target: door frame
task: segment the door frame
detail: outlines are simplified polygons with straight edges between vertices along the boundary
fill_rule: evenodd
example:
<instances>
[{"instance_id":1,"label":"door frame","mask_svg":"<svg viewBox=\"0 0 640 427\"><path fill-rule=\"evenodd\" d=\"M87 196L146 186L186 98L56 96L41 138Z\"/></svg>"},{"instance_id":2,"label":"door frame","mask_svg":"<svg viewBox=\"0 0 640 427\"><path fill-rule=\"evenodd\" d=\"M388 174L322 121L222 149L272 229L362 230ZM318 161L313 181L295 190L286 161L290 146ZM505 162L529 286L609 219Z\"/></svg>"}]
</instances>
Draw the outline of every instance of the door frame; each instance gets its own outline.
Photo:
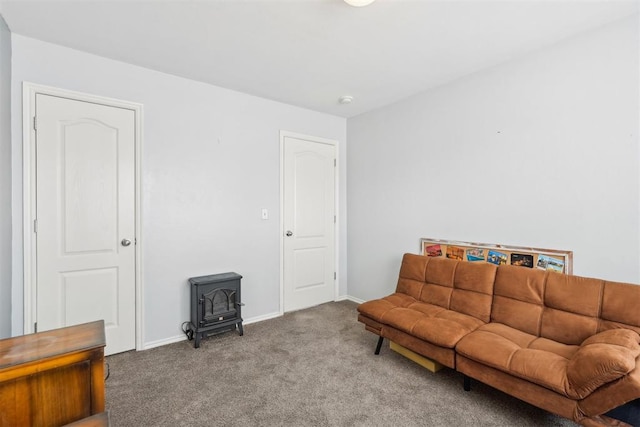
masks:
<instances>
[{"instance_id":1,"label":"door frame","mask_svg":"<svg viewBox=\"0 0 640 427\"><path fill-rule=\"evenodd\" d=\"M280 295L279 314L281 317L284 313L284 293L285 289L284 276L284 241L285 235L284 212L284 169L285 165L284 158L285 149L284 151L285 138L289 137L298 139L302 139L314 143L332 145L334 148L336 163L334 170L334 208L336 218L335 222L333 243L334 247L334 265L335 273L333 295L333 300L337 301L339 293L339 280L340 274L339 267L339 232L340 226L339 203L339 150L338 141L319 137L311 136L293 132L281 130L280 133L280 223L279 227L280 237Z\"/></svg>"},{"instance_id":2,"label":"door frame","mask_svg":"<svg viewBox=\"0 0 640 427\"><path fill-rule=\"evenodd\" d=\"M142 116L143 108L142 104L74 91L27 82L23 82L22 92L23 98L23 241L23 334L34 333L34 323L37 312L36 307L37 288L36 277L36 235L34 231L34 222L36 211L36 181L35 177L36 169L35 164L36 158L34 120L37 94L53 96L79 101L132 110L134 114L135 126L135 159L134 163L135 173L135 257L135 350L143 349L144 314L143 309L142 251L141 182L141 161L143 134L142 129Z\"/></svg>"}]
</instances>

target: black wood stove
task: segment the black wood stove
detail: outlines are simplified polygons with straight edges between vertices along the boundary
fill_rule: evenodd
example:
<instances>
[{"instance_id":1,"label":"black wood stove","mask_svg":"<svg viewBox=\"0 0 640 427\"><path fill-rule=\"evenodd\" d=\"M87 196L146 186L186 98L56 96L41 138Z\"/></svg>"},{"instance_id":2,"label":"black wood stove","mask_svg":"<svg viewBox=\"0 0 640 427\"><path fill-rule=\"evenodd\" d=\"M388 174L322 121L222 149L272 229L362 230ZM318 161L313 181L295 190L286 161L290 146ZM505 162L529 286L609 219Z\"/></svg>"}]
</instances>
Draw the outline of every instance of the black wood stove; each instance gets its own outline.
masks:
<instances>
[{"instance_id":1,"label":"black wood stove","mask_svg":"<svg viewBox=\"0 0 640 427\"><path fill-rule=\"evenodd\" d=\"M232 272L189 278L191 286L191 319L187 333L189 339L195 338L194 348L198 348L203 337L222 332L238 329L239 335L243 335L243 330L241 312L241 289L240 283L242 276L236 273Z\"/></svg>"}]
</instances>

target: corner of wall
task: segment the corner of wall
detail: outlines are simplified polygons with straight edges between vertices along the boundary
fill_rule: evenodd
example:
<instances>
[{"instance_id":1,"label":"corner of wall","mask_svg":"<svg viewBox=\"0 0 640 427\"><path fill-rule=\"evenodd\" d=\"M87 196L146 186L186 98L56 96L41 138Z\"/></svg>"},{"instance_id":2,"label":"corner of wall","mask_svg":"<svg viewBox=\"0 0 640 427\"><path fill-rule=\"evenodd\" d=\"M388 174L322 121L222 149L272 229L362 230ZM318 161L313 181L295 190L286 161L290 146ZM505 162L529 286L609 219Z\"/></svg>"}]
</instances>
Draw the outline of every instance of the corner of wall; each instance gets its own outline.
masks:
<instances>
[{"instance_id":1,"label":"corner of wall","mask_svg":"<svg viewBox=\"0 0 640 427\"><path fill-rule=\"evenodd\" d=\"M12 290L12 248L11 169L11 33L8 26L0 14L0 339L11 336Z\"/></svg>"}]
</instances>

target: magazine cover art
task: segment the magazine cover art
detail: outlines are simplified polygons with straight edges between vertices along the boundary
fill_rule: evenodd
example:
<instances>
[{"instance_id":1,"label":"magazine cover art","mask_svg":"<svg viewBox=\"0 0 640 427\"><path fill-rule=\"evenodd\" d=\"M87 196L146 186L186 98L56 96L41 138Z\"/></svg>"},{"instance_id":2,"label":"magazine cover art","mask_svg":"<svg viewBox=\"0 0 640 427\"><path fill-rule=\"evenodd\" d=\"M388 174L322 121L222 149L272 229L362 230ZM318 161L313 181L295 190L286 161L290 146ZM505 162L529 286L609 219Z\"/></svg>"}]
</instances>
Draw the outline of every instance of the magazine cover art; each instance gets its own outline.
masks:
<instances>
[{"instance_id":1,"label":"magazine cover art","mask_svg":"<svg viewBox=\"0 0 640 427\"><path fill-rule=\"evenodd\" d=\"M430 245L425 247L425 254L430 257L437 257L442 256L442 250L440 244L435 244L437 245Z\"/></svg>"},{"instance_id":2,"label":"magazine cover art","mask_svg":"<svg viewBox=\"0 0 640 427\"><path fill-rule=\"evenodd\" d=\"M496 265L503 265L507 263L508 258L506 254L499 252L491 250L490 250L488 254L488 256L487 261Z\"/></svg>"},{"instance_id":3,"label":"magazine cover art","mask_svg":"<svg viewBox=\"0 0 640 427\"><path fill-rule=\"evenodd\" d=\"M459 247L453 246L448 246L446 255L448 259L449 258L457 260L463 260L464 258L464 249Z\"/></svg>"},{"instance_id":4,"label":"magazine cover art","mask_svg":"<svg viewBox=\"0 0 640 427\"><path fill-rule=\"evenodd\" d=\"M478 248L471 248L473 249L468 249L466 253L467 259L468 262L484 261L485 259L485 253L484 249Z\"/></svg>"},{"instance_id":5,"label":"magazine cover art","mask_svg":"<svg viewBox=\"0 0 640 427\"><path fill-rule=\"evenodd\" d=\"M534 262L533 255L528 254L512 253L511 256L511 265L522 266L522 267L533 268L534 264Z\"/></svg>"},{"instance_id":6,"label":"magazine cover art","mask_svg":"<svg viewBox=\"0 0 640 427\"><path fill-rule=\"evenodd\" d=\"M555 271L556 272L562 273L564 269L564 261L559 259L544 255L540 254L538 258L537 267L538 269Z\"/></svg>"}]
</instances>

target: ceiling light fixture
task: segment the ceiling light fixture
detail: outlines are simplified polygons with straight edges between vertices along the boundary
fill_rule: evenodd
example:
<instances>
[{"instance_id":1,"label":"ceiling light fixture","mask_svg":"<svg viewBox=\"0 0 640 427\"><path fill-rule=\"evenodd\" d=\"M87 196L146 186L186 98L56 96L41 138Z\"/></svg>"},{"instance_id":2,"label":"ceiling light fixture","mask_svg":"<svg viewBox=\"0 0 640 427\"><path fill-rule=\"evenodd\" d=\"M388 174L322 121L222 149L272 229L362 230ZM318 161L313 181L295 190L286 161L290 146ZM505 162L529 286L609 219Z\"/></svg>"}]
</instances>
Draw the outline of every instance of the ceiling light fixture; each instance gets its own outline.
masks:
<instances>
[{"instance_id":1,"label":"ceiling light fixture","mask_svg":"<svg viewBox=\"0 0 640 427\"><path fill-rule=\"evenodd\" d=\"M339 103L344 105L345 104L350 104L353 100L354 99L353 96L346 95L339 97Z\"/></svg>"},{"instance_id":2,"label":"ceiling light fixture","mask_svg":"<svg viewBox=\"0 0 640 427\"><path fill-rule=\"evenodd\" d=\"M345 2L351 6L357 7L361 7L366 6L372 3L376 0L344 0Z\"/></svg>"}]
</instances>

